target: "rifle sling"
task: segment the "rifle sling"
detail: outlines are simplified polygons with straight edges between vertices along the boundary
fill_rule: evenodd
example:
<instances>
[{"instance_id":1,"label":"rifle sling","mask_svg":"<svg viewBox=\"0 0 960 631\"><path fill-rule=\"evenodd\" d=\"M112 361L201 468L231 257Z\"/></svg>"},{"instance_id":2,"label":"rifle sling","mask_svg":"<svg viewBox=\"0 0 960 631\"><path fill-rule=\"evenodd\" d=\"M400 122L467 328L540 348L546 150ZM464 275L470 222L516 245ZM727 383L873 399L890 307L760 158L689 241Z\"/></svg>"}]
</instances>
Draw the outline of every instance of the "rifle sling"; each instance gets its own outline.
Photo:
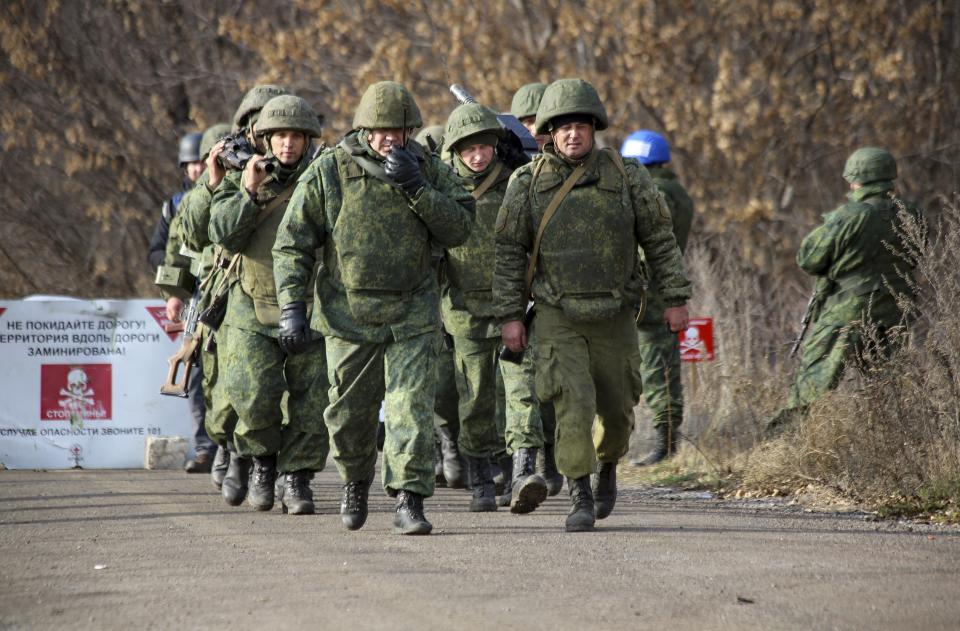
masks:
<instances>
[{"instance_id":1,"label":"rifle sling","mask_svg":"<svg viewBox=\"0 0 960 631\"><path fill-rule=\"evenodd\" d=\"M399 188L397 184L387 176L382 165L368 156L361 149L359 151L350 145L345 137L339 144L353 161L367 174L395 188Z\"/></svg>"},{"instance_id":2,"label":"rifle sling","mask_svg":"<svg viewBox=\"0 0 960 631\"><path fill-rule=\"evenodd\" d=\"M528 300L532 297L531 292L535 271L539 256L540 246L546 227L558 209L563 200L584 174L589 164L596 160L596 151L591 158L577 166L564 182L560 189L555 193L545 211L539 224L532 251L526 272L524 293L524 297Z\"/></svg>"},{"instance_id":3,"label":"rifle sling","mask_svg":"<svg viewBox=\"0 0 960 631\"><path fill-rule=\"evenodd\" d=\"M503 162L498 161L495 165L493 170L487 175L477 188L470 193L476 201L494 185L503 167Z\"/></svg>"}]
</instances>

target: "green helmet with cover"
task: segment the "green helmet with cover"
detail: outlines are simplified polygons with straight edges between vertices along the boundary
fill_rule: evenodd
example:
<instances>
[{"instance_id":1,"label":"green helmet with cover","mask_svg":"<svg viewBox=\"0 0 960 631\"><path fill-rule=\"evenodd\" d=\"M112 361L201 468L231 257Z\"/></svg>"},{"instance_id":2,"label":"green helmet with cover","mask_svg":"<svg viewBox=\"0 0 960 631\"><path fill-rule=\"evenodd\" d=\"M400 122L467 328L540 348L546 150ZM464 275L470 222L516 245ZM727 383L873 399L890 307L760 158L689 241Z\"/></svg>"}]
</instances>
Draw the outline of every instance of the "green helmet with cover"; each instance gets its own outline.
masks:
<instances>
[{"instance_id":1,"label":"green helmet with cover","mask_svg":"<svg viewBox=\"0 0 960 631\"><path fill-rule=\"evenodd\" d=\"M515 93L512 99L510 113L518 119L522 119L536 115L542 98L547 86L545 83L530 83L520 87Z\"/></svg>"},{"instance_id":2,"label":"green helmet with cover","mask_svg":"<svg viewBox=\"0 0 960 631\"><path fill-rule=\"evenodd\" d=\"M353 129L397 129L406 127L407 129L421 127L423 123L420 111L411 93L402 84L391 81L380 81L369 86L361 98L353 120Z\"/></svg>"},{"instance_id":3,"label":"green helmet with cover","mask_svg":"<svg viewBox=\"0 0 960 631\"><path fill-rule=\"evenodd\" d=\"M856 150L847 159L843 172L843 177L848 183L865 184L878 181L891 181L897 178L897 164L893 156L885 149L877 147L864 147Z\"/></svg>"},{"instance_id":4,"label":"green helmet with cover","mask_svg":"<svg viewBox=\"0 0 960 631\"><path fill-rule=\"evenodd\" d=\"M252 114L257 114L269 100L275 97L289 93L286 89L276 85L268 84L264 84L255 86L245 94L234 116L233 121L234 129L238 130L249 127L251 122L250 118Z\"/></svg>"},{"instance_id":5,"label":"green helmet with cover","mask_svg":"<svg viewBox=\"0 0 960 631\"><path fill-rule=\"evenodd\" d=\"M256 135L265 135L282 130L299 131L309 136L318 137L321 133L321 124L317 114L303 98L288 94L274 97L265 103L260 112L256 127Z\"/></svg>"},{"instance_id":6,"label":"green helmet with cover","mask_svg":"<svg viewBox=\"0 0 960 631\"><path fill-rule=\"evenodd\" d=\"M449 116L444 133L444 149L452 152L458 143L472 136L480 135L478 141L494 144L504 136L504 130L493 111L478 103L467 103L457 107Z\"/></svg>"},{"instance_id":7,"label":"green helmet with cover","mask_svg":"<svg viewBox=\"0 0 960 631\"><path fill-rule=\"evenodd\" d=\"M201 159L206 159L215 144L222 138L230 134L231 130L230 124L224 122L213 125L203 132L200 144L200 151Z\"/></svg>"},{"instance_id":8,"label":"green helmet with cover","mask_svg":"<svg viewBox=\"0 0 960 631\"><path fill-rule=\"evenodd\" d=\"M550 84L545 90L536 115L536 131L539 135L548 133L550 121L562 116L573 115L584 115L591 116L594 120L595 130L607 129L608 119L606 111L595 88L588 82L581 79L560 79Z\"/></svg>"}]
</instances>

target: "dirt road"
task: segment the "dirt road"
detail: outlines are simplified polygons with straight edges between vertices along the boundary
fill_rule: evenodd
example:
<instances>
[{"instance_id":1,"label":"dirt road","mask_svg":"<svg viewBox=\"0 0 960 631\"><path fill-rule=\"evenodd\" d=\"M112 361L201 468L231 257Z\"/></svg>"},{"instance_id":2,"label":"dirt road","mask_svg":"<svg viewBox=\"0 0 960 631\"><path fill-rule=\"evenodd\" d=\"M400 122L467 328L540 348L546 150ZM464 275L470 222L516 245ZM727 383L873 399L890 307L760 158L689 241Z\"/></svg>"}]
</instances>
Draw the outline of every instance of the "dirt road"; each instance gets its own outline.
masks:
<instances>
[{"instance_id":1,"label":"dirt road","mask_svg":"<svg viewBox=\"0 0 960 631\"><path fill-rule=\"evenodd\" d=\"M862 515L830 516L759 504L727 503L698 496L623 489L614 514L593 533L564 534L565 491L531 515L470 514L466 492L443 489L427 503L427 514L436 528L432 537L408 538L391 535L391 500L374 492L373 513L362 531L346 532L337 515L341 483L332 467L313 482L321 515L296 517L227 507L204 477L175 472L109 471L48 472L0 471L0 628L191 628L456 629L631 629L648 628L695 629L956 629L960 624L960 531L913 527L902 524L866 521Z\"/></svg>"}]
</instances>

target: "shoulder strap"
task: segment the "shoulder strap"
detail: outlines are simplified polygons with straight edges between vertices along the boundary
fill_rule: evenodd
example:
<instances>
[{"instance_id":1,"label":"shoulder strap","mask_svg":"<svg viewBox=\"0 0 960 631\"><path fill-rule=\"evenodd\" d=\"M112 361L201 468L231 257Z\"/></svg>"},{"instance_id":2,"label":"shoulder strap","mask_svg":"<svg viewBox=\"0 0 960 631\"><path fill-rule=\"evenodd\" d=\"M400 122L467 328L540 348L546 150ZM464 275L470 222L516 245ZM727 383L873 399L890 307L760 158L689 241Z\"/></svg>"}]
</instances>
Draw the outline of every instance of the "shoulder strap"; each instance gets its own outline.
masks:
<instances>
[{"instance_id":1,"label":"shoulder strap","mask_svg":"<svg viewBox=\"0 0 960 631\"><path fill-rule=\"evenodd\" d=\"M503 162L498 161L495 165L493 170L487 175L478 187L471 192L472 197L477 200L494 185L503 167Z\"/></svg>"},{"instance_id":2,"label":"shoulder strap","mask_svg":"<svg viewBox=\"0 0 960 631\"><path fill-rule=\"evenodd\" d=\"M624 162L619 152L612 148L607 147L602 150L614 163L625 181L627 179L627 175Z\"/></svg>"},{"instance_id":3,"label":"shoulder strap","mask_svg":"<svg viewBox=\"0 0 960 631\"><path fill-rule=\"evenodd\" d=\"M387 176L382 165L371 158L361 151L357 151L348 144L346 136L339 144L353 161L356 164L366 173L372 177L381 181L393 187L397 187L397 184Z\"/></svg>"},{"instance_id":4,"label":"shoulder strap","mask_svg":"<svg viewBox=\"0 0 960 631\"><path fill-rule=\"evenodd\" d=\"M575 168L552 198L540 222L534 242L532 251L526 272L524 296L530 298L532 284L539 255L541 240L548 224L558 209L563 200L584 174L588 165L593 160L588 160Z\"/></svg>"},{"instance_id":5,"label":"shoulder strap","mask_svg":"<svg viewBox=\"0 0 960 631\"><path fill-rule=\"evenodd\" d=\"M278 195L269 201L256 217L255 227L259 227L273 212L287 203L292 196L295 186L292 184L287 187Z\"/></svg>"}]
</instances>

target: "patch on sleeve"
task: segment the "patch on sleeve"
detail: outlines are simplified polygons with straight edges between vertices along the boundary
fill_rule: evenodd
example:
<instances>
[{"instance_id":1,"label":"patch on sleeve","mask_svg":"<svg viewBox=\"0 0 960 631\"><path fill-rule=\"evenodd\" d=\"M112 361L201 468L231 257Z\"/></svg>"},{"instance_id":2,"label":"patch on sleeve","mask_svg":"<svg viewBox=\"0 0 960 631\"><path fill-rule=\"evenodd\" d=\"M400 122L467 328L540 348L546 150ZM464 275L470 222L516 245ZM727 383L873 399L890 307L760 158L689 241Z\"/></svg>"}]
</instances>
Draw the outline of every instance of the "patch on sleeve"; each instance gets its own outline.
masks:
<instances>
[{"instance_id":1,"label":"patch on sleeve","mask_svg":"<svg viewBox=\"0 0 960 631\"><path fill-rule=\"evenodd\" d=\"M495 233L501 233L506 229L508 212L507 208L505 206L500 208L496 219L495 228Z\"/></svg>"},{"instance_id":2,"label":"patch on sleeve","mask_svg":"<svg viewBox=\"0 0 960 631\"><path fill-rule=\"evenodd\" d=\"M655 198L661 218L672 221L672 214L664 195L661 191L657 190L655 194Z\"/></svg>"}]
</instances>

